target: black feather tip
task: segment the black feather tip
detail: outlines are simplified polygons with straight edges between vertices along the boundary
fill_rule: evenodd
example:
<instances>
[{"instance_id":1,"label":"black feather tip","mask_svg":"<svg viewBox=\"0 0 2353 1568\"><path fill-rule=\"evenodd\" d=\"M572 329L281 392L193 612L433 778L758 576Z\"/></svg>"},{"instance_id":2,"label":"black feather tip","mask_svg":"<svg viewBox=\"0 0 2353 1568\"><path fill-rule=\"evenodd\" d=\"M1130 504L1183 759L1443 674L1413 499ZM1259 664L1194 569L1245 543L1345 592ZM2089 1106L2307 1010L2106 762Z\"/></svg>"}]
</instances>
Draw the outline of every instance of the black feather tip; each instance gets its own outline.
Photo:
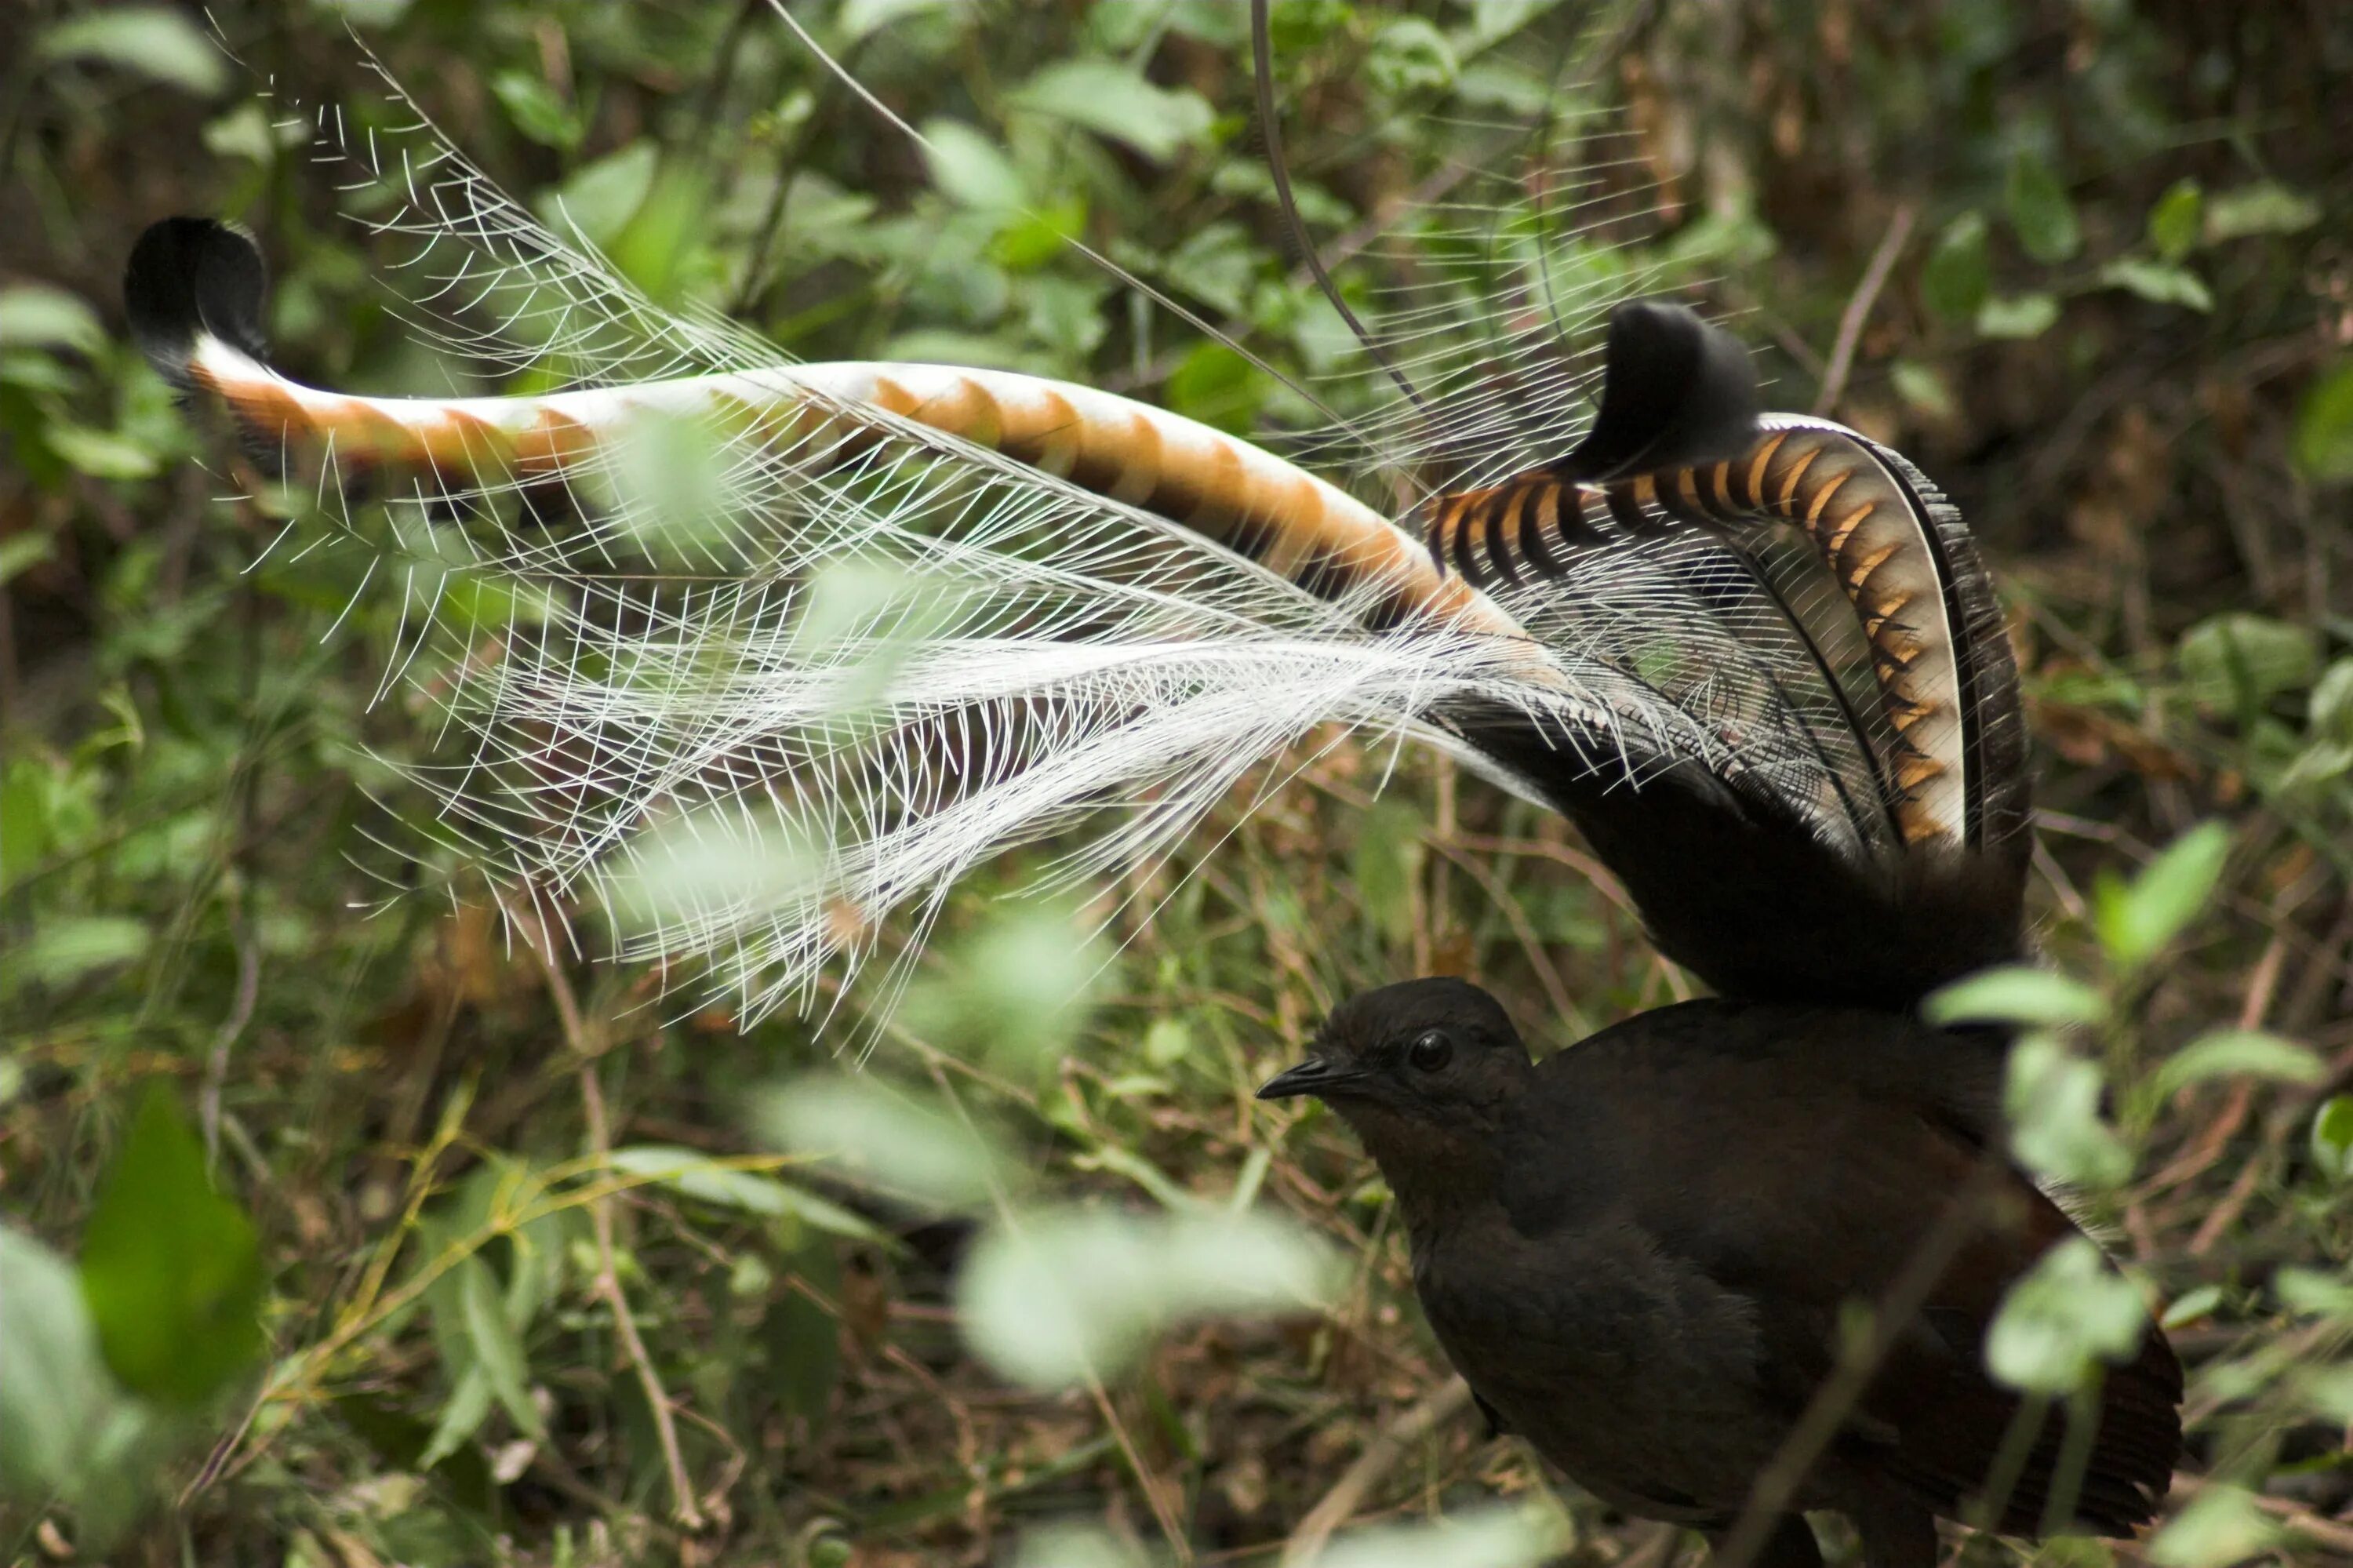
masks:
<instances>
[{"instance_id":1,"label":"black feather tip","mask_svg":"<svg viewBox=\"0 0 2353 1568\"><path fill-rule=\"evenodd\" d=\"M127 264L123 286L127 315L133 341L162 376L185 390L189 385L187 366L199 333L206 333L259 360L267 351L261 323L268 278L259 248L246 231L211 219L174 217L152 224L136 242Z\"/></svg>"},{"instance_id":2,"label":"black feather tip","mask_svg":"<svg viewBox=\"0 0 2353 1568\"><path fill-rule=\"evenodd\" d=\"M1588 436L1557 465L1557 471L1575 480L1600 482L1740 456L1755 443L1759 406L1757 387L1746 351L1737 339L1682 305L1638 299L1619 304L1610 318L1600 408Z\"/></svg>"}]
</instances>

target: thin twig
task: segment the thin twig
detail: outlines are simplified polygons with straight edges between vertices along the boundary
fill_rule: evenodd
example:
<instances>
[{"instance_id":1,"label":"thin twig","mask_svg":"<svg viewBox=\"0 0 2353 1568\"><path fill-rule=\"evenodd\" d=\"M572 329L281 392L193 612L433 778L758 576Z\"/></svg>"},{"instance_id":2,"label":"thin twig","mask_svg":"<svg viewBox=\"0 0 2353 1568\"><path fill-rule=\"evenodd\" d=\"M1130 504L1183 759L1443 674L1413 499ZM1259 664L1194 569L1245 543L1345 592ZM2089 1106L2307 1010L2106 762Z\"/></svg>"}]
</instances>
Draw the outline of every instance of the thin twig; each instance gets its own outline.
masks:
<instances>
[{"instance_id":1,"label":"thin twig","mask_svg":"<svg viewBox=\"0 0 2353 1568\"><path fill-rule=\"evenodd\" d=\"M689 1531L702 1530L704 1522L682 1457L671 1403L647 1351L617 1274L609 1193L592 1202L588 1207L599 1268L592 1288L608 1303L625 1355L634 1369L652 1416L672 1497L674 1519ZM539 961L567 1044L575 1056L591 1158L599 1171L608 1169L611 1150L607 1109L596 1071L596 1051L592 1048L581 1009L555 953L553 934L537 916L535 901L530 920L507 912Z\"/></svg>"},{"instance_id":2,"label":"thin twig","mask_svg":"<svg viewBox=\"0 0 2353 1568\"><path fill-rule=\"evenodd\" d=\"M1298 1568L1318 1558L1332 1533L1354 1515L1372 1489L1431 1431L1452 1419L1471 1404L1472 1390L1459 1375L1427 1395L1378 1432L1320 1500L1306 1513L1287 1539L1281 1560L1282 1568Z\"/></svg>"},{"instance_id":3,"label":"thin twig","mask_svg":"<svg viewBox=\"0 0 2353 1568\"><path fill-rule=\"evenodd\" d=\"M257 1007L260 962L259 942L246 921L232 919L237 961L237 982L231 1011L216 1030L208 1051L199 1101L199 1121L208 1162L217 1161L221 1101L232 1047L248 1025Z\"/></svg>"},{"instance_id":4,"label":"thin twig","mask_svg":"<svg viewBox=\"0 0 2353 1568\"><path fill-rule=\"evenodd\" d=\"M1916 209L1907 202L1898 207L1842 314L1820 390L1811 411L1817 415L1826 415L1837 405L1846 387L1862 332L1916 219Z\"/></svg>"}]
</instances>

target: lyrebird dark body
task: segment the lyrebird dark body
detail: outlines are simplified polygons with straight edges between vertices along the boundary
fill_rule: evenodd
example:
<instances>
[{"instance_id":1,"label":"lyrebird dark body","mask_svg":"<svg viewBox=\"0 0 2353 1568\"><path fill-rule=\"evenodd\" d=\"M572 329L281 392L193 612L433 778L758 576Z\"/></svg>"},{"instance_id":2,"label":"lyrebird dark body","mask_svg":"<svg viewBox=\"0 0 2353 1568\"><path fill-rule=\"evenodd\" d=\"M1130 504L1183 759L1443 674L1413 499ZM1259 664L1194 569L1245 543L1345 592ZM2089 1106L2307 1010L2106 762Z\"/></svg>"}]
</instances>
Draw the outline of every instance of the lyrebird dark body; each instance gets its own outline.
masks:
<instances>
[{"instance_id":1,"label":"lyrebird dark body","mask_svg":"<svg viewBox=\"0 0 2353 1568\"><path fill-rule=\"evenodd\" d=\"M1264 1097L1318 1096L1356 1130L1394 1192L1410 1238L1416 1289L1442 1348L1492 1415L1607 1503L1722 1534L1838 1363L1847 1309L1881 1303L1925 1247L1950 1253L1790 1505L1848 1512L1875 1568L1923 1568L1936 1560L1935 1515L1956 1516L1987 1484L2020 1404L1985 1372L1981 1341L2008 1287L2075 1225L2000 1154L1998 1047L1878 1012L1712 1001L1652 1011L1535 1065L1495 1001L1464 982L1434 979L1357 996L1333 1013L1309 1058L1265 1086ZM2179 1446L2179 1367L2152 1326L2134 1361L2111 1372L2101 1390L2097 1435L2063 1519L2116 1534L2148 1519ZM2063 1421L2054 1414L2037 1434L1992 1517L2005 1531L2036 1533L2059 1488ZM1790 1568L1820 1561L1810 1534L1790 1516L1772 1534L1763 1560Z\"/></svg>"}]
</instances>

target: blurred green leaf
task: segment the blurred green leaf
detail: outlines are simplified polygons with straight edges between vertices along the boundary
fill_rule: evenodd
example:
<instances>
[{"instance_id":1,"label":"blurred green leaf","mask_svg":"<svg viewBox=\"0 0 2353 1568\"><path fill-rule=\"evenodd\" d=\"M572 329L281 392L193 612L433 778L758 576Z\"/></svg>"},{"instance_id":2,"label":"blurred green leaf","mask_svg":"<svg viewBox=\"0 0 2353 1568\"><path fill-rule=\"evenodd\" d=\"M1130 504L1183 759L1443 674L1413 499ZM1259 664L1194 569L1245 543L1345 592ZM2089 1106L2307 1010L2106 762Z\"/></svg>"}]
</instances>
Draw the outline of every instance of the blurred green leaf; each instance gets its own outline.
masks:
<instances>
[{"instance_id":1,"label":"blurred green leaf","mask_svg":"<svg viewBox=\"0 0 2353 1568\"><path fill-rule=\"evenodd\" d=\"M2263 706L2276 696L2310 686L2319 669L2319 644L2313 629L2250 613L2233 611L2213 616L2197 624L2181 638L2177 656L2193 701L2209 711L2232 714Z\"/></svg>"},{"instance_id":2,"label":"blurred green leaf","mask_svg":"<svg viewBox=\"0 0 2353 1568\"><path fill-rule=\"evenodd\" d=\"M1169 410L1232 433L1248 434L1268 397L1268 380L1264 373L1228 344L1206 341L1191 348L1163 386L1160 400Z\"/></svg>"},{"instance_id":3,"label":"blurred green leaf","mask_svg":"<svg viewBox=\"0 0 2353 1568\"><path fill-rule=\"evenodd\" d=\"M1366 77L1378 91L1393 95L1433 92L1451 85L1461 69L1454 49L1438 27L1420 17L1397 16L1379 24L1365 58Z\"/></svg>"},{"instance_id":4,"label":"blurred green leaf","mask_svg":"<svg viewBox=\"0 0 2353 1568\"><path fill-rule=\"evenodd\" d=\"M474 1366L482 1373L492 1393L520 1431L534 1438L544 1438L545 1425L529 1393L527 1359L518 1328L508 1317L503 1296L494 1275L479 1255L468 1256L456 1266L457 1287L466 1330L474 1353Z\"/></svg>"},{"instance_id":5,"label":"blurred green leaf","mask_svg":"<svg viewBox=\"0 0 2353 1568\"><path fill-rule=\"evenodd\" d=\"M2220 1286L2210 1284L2193 1288L2174 1298L2167 1307L2161 1319L2161 1326L2168 1330L2211 1316L2224 1302L2224 1293Z\"/></svg>"},{"instance_id":6,"label":"blurred green leaf","mask_svg":"<svg viewBox=\"0 0 2353 1568\"><path fill-rule=\"evenodd\" d=\"M1909 358L1898 358L1890 365L1890 381L1897 394L1909 407L1932 418L1946 419L1955 417L1959 406L1945 378L1935 367Z\"/></svg>"},{"instance_id":7,"label":"blurred green leaf","mask_svg":"<svg viewBox=\"0 0 2353 1568\"><path fill-rule=\"evenodd\" d=\"M2125 290L2152 302L2177 305L2201 313L2210 313L2213 307L2212 296L2202 280L2188 269L2137 258L2122 258L2106 264L2099 273L2102 283Z\"/></svg>"},{"instance_id":8,"label":"blurred green leaf","mask_svg":"<svg viewBox=\"0 0 2353 1568\"><path fill-rule=\"evenodd\" d=\"M2308 703L2308 727L2315 739L2353 745L2353 656L2335 660L2312 686Z\"/></svg>"},{"instance_id":9,"label":"blurred green leaf","mask_svg":"<svg viewBox=\"0 0 2353 1568\"><path fill-rule=\"evenodd\" d=\"M577 146L585 135L586 126L577 111L543 78L534 72L512 69L493 73L489 85L518 130L533 142L566 152Z\"/></svg>"},{"instance_id":10,"label":"blurred green leaf","mask_svg":"<svg viewBox=\"0 0 2353 1568\"><path fill-rule=\"evenodd\" d=\"M689 927L702 929L754 920L770 912L797 907L815 889L823 862L823 825L784 818L763 806L736 810L715 804L654 821L626 840L625 851L598 879L596 892L602 910L624 938L638 938Z\"/></svg>"},{"instance_id":11,"label":"blurred green leaf","mask_svg":"<svg viewBox=\"0 0 2353 1568\"><path fill-rule=\"evenodd\" d=\"M1961 214L1945 228L1923 270L1922 295L1929 309L1952 321L1974 321L1989 297L1991 277L1987 223L1982 214L1973 210Z\"/></svg>"},{"instance_id":12,"label":"blurred green leaf","mask_svg":"<svg viewBox=\"0 0 2353 1568\"><path fill-rule=\"evenodd\" d=\"M228 85L225 61L204 33L182 13L161 6L134 5L85 12L53 24L39 36L34 50L41 59L96 61L128 70L199 96L216 96Z\"/></svg>"},{"instance_id":13,"label":"blurred green leaf","mask_svg":"<svg viewBox=\"0 0 2353 1568\"><path fill-rule=\"evenodd\" d=\"M1559 1512L1534 1506L1512 1507L1489 1504L1439 1519L1353 1530L1308 1560L1317 1568L1529 1568L1557 1560L1570 1543Z\"/></svg>"},{"instance_id":14,"label":"blurred green leaf","mask_svg":"<svg viewBox=\"0 0 2353 1568\"><path fill-rule=\"evenodd\" d=\"M2147 1546L2147 1558L2161 1568L2218 1568L2258 1557L2281 1538L2281 1528L2263 1513L2250 1492L2220 1480L2202 1483L2195 1497L2156 1534Z\"/></svg>"},{"instance_id":15,"label":"blurred green leaf","mask_svg":"<svg viewBox=\"0 0 2353 1568\"><path fill-rule=\"evenodd\" d=\"M1099 941L1077 926L1075 916L1057 908L1009 910L961 946L953 959L910 992L903 1015L918 1032L1015 1069L1034 1070L1059 1061L1087 1020L1099 972L1107 955Z\"/></svg>"},{"instance_id":16,"label":"blurred green leaf","mask_svg":"<svg viewBox=\"0 0 2353 1568\"><path fill-rule=\"evenodd\" d=\"M812 1075L769 1090L754 1107L754 1126L780 1147L824 1162L830 1171L859 1184L937 1211L978 1207L997 1192L1019 1187L1021 1174L992 1138L951 1111L870 1076Z\"/></svg>"},{"instance_id":17,"label":"blurred green leaf","mask_svg":"<svg viewBox=\"0 0 2353 1568\"><path fill-rule=\"evenodd\" d=\"M1031 1212L990 1230L975 1247L958 1278L958 1298L964 1331L975 1349L1010 1379L1042 1390L1080 1386L1092 1377L1113 1377L1140 1355L1155 1334L1171 1325L1211 1315L1288 1313L1312 1309L1328 1301L1345 1274L1321 1238L1287 1220L1254 1212L1144 1215L1104 1210L1060 1209Z\"/></svg>"},{"instance_id":18,"label":"blurred green leaf","mask_svg":"<svg viewBox=\"0 0 2353 1568\"><path fill-rule=\"evenodd\" d=\"M72 1266L44 1245L4 1224L0 1229L0 1361L8 1371L0 1380L0 1494L34 1506L69 1486L97 1430L116 1414L124 1398L100 1355L96 1332Z\"/></svg>"},{"instance_id":19,"label":"blurred green leaf","mask_svg":"<svg viewBox=\"0 0 2353 1568\"><path fill-rule=\"evenodd\" d=\"M2219 243L2250 236L2295 233L2317 224L2322 214L2317 204L2277 183L2263 182L2210 196L2205 205L2205 235L2209 243Z\"/></svg>"},{"instance_id":20,"label":"blurred green leaf","mask_svg":"<svg viewBox=\"0 0 2353 1568\"><path fill-rule=\"evenodd\" d=\"M135 1524L170 1473L166 1464L194 1434L186 1420L128 1396L105 1366L84 1294L71 1265L36 1241L0 1224L0 1516L28 1520L59 1504L74 1510L74 1542L80 1554L103 1554Z\"/></svg>"},{"instance_id":21,"label":"blurred green leaf","mask_svg":"<svg viewBox=\"0 0 2353 1568\"><path fill-rule=\"evenodd\" d=\"M2010 161L2005 192L2008 215L2024 249L2031 258L2047 265L2061 263L2073 257L2081 248L2081 234L2073 206L2063 184L2040 155L2022 149Z\"/></svg>"},{"instance_id":22,"label":"blurred green leaf","mask_svg":"<svg viewBox=\"0 0 2353 1568\"><path fill-rule=\"evenodd\" d=\"M2317 376L2303 394L2298 409L2294 450L2297 468L2316 482L2336 483L2353 479L2353 358L2336 363Z\"/></svg>"},{"instance_id":23,"label":"blurred green leaf","mask_svg":"<svg viewBox=\"0 0 2353 1568\"><path fill-rule=\"evenodd\" d=\"M47 445L75 471L100 479L128 481L150 478L161 469L156 453L112 433L57 420L46 426L42 436Z\"/></svg>"},{"instance_id":24,"label":"blurred green leaf","mask_svg":"<svg viewBox=\"0 0 2353 1568\"><path fill-rule=\"evenodd\" d=\"M902 25L914 18L935 15L955 17L976 14L969 0L843 0L835 18L835 26L844 42L854 43L889 27Z\"/></svg>"},{"instance_id":25,"label":"blurred green leaf","mask_svg":"<svg viewBox=\"0 0 2353 1568\"><path fill-rule=\"evenodd\" d=\"M2036 1032L2021 1037L2010 1049L2004 1104L2011 1126L2013 1153L2030 1170L2052 1180L2102 1191L2118 1185L2131 1175L2132 1155L2101 1115L2103 1079L2098 1065L2073 1054L2054 1036Z\"/></svg>"},{"instance_id":26,"label":"blurred green leaf","mask_svg":"<svg viewBox=\"0 0 2353 1568\"><path fill-rule=\"evenodd\" d=\"M1922 1012L1930 1022L1947 1025L1969 1022L2014 1022L2055 1027L2100 1024L2107 1016L2107 1003L2097 991L2063 974L2027 966L2010 966L1989 969L1948 984L1926 999Z\"/></svg>"},{"instance_id":27,"label":"blurred green leaf","mask_svg":"<svg viewBox=\"0 0 2353 1568\"><path fill-rule=\"evenodd\" d=\"M997 143L962 122L937 119L923 125L923 157L934 185L957 205L982 211L1015 212L1027 207L1031 198L1020 174Z\"/></svg>"},{"instance_id":28,"label":"blurred green leaf","mask_svg":"<svg viewBox=\"0 0 2353 1568\"><path fill-rule=\"evenodd\" d=\"M66 984L100 969L137 960L145 953L150 936L143 923L127 916L66 916L44 922L14 953L13 965L23 978L53 985Z\"/></svg>"},{"instance_id":29,"label":"blurred green leaf","mask_svg":"<svg viewBox=\"0 0 2353 1568\"><path fill-rule=\"evenodd\" d=\"M534 205L558 234L569 238L575 234L602 249L617 240L652 190L660 162L659 147L649 139L637 140L582 167Z\"/></svg>"},{"instance_id":30,"label":"blurred green leaf","mask_svg":"<svg viewBox=\"0 0 2353 1568\"><path fill-rule=\"evenodd\" d=\"M257 1234L239 1206L213 1189L201 1147L182 1118L171 1092L158 1082L148 1087L97 1198L85 1234L80 1264L83 1289L107 1363L128 1390L171 1404L192 1404L206 1399L244 1372L264 1348L259 1316L265 1283Z\"/></svg>"},{"instance_id":31,"label":"blurred green leaf","mask_svg":"<svg viewBox=\"0 0 2353 1568\"><path fill-rule=\"evenodd\" d=\"M2137 1289L2108 1263L2094 1242L2077 1234L2051 1248L2030 1272L2010 1287L1986 1335L1985 1351L1988 1368L2000 1382L2023 1392L2060 1396L2084 1387L2096 1363L2126 1361L2137 1351L2148 1321Z\"/></svg>"},{"instance_id":32,"label":"blurred green leaf","mask_svg":"<svg viewBox=\"0 0 2353 1568\"><path fill-rule=\"evenodd\" d=\"M1986 299L1976 314L1975 328L1980 336L2000 340L2026 340L2040 336L2057 322L2060 313L2057 300L2051 293L2032 292L2015 296L1992 296Z\"/></svg>"},{"instance_id":33,"label":"blurred green leaf","mask_svg":"<svg viewBox=\"0 0 2353 1568\"><path fill-rule=\"evenodd\" d=\"M2169 187L2150 210L2146 228L2152 249L2165 261L2178 262L2198 245L2201 235L2204 204L2202 186L2193 178L2183 178Z\"/></svg>"},{"instance_id":34,"label":"blurred green leaf","mask_svg":"<svg viewBox=\"0 0 2353 1568\"><path fill-rule=\"evenodd\" d=\"M2306 1045L2259 1031L2228 1030L2204 1035L2178 1051L2162 1065L2154 1077L2152 1092L2162 1098L2190 1084L2222 1076L2242 1076L2306 1085L2321 1082L2327 1075L2326 1063Z\"/></svg>"},{"instance_id":35,"label":"blurred green leaf","mask_svg":"<svg viewBox=\"0 0 2353 1568\"><path fill-rule=\"evenodd\" d=\"M2105 950L2113 963L2128 968L2144 964L2174 940L2205 908L2213 895L2232 847L2232 833L2224 823L2208 821L2176 839L2126 885L2105 875L2095 889L2094 921Z\"/></svg>"},{"instance_id":36,"label":"blurred green leaf","mask_svg":"<svg viewBox=\"0 0 2353 1568\"><path fill-rule=\"evenodd\" d=\"M1203 143L1215 115L1208 103L1189 89L1162 89L1125 66L1104 60L1069 60L1048 65L1007 95L1008 105L1060 119L1129 146L1155 162L1166 162L1183 149Z\"/></svg>"},{"instance_id":37,"label":"blurred green leaf","mask_svg":"<svg viewBox=\"0 0 2353 1568\"><path fill-rule=\"evenodd\" d=\"M621 1174L654 1180L698 1201L764 1217L790 1217L826 1233L875 1243L888 1239L877 1227L840 1205L765 1174L729 1168L693 1150L659 1145L639 1145L615 1150L607 1157L607 1167Z\"/></svg>"},{"instance_id":38,"label":"blurred green leaf","mask_svg":"<svg viewBox=\"0 0 2353 1568\"><path fill-rule=\"evenodd\" d=\"M105 345L109 334L97 315L79 296L47 285L27 282L0 289L0 349L30 347L69 348L88 355Z\"/></svg>"},{"instance_id":39,"label":"blurred green leaf","mask_svg":"<svg viewBox=\"0 0 2353 1568\"><path fill-rule=\"evenodd\" d=\"M2273 1290L2288 1311L2303 1315L2353 1320L2353 1283L2343 1276L2314 1268L2286 1266L2274 1271L2272 1280Z\"/></svg>"},{"instance_id":40,"label":"blurred green leaf","mask_svg":"<svg viewBox=\"0 0 2353 1568\"><path fill-rule=\"evenodd\" d=\"M2309 1135L2310 1150L2315 1163L2326 1179L2335 1182L2353 1179L2353 1095L2338 1095L2329 1097L2316 1111Z\"/></svg>"}]
</instances>

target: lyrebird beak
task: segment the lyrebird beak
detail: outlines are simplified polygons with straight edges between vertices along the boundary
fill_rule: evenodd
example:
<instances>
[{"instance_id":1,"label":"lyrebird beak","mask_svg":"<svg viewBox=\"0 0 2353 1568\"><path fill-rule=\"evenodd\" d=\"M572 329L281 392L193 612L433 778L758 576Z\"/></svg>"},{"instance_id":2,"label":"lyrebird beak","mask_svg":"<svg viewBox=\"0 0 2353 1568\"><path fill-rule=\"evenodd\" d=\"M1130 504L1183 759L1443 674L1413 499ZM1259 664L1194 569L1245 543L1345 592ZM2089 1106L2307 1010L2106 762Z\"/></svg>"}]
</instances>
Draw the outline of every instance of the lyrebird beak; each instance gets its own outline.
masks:
<instances>
[{"instance_id":1,"label":"lyrebird beak","mask_svg":"<svg viewBox=\"0 0 2353 1568\"><path fill-rule=\"evenodd\" d=\"M1365 1075L1356 1067L1325 1056L1309 1056L1269 1080L1257 1092L1257 1099L1272 1100L1306 1096L1324 1097L1333 1090L1359 1081Z\"/></svg>"}]
</instances>

